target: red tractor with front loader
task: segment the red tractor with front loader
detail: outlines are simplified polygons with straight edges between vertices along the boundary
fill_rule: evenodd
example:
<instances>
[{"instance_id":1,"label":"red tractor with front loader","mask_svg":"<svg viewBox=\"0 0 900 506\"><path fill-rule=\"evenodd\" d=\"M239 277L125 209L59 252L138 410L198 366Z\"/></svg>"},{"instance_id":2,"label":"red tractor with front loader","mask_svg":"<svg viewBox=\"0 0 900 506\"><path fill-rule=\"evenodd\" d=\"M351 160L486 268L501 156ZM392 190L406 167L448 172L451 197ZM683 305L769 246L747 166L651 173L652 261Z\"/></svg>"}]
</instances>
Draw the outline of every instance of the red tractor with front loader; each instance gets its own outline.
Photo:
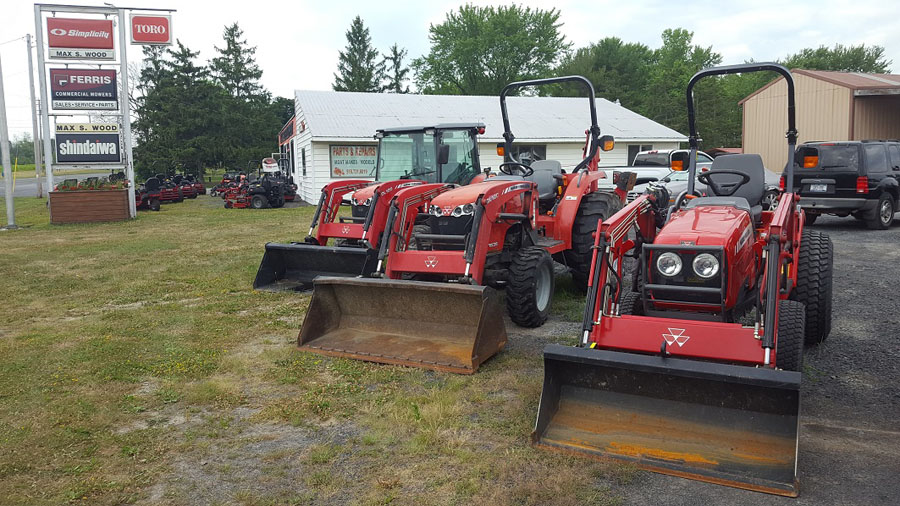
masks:
<instances>
[{"instance_id":1,"label":"red tractor with front loader","mask_svg":"<svg viewBox=\"0 0 900 506\"><path fill-rule=\"evenodd\" d=\"M485 133L482 123L455 123L421 127L398 127L378 130L375 135L379 146L370 148L376 152L377 163L373 168L376 181L361 179L346 179L327 184L323 189L307 236L302 243L266 243L264 256L253 285L254 289L274 291L307 290L316 276L370 276L376 264L377 248L382 235L391 199L399 190L419 185L440 183L463 185L483 180L487 175L481 169L477 146L477 135Z\"/></svg>"},{"instance_id":2,"label":"red tractor with front loader","mask_svg":"<svg viewBox=\"0 0 900 506\"><path fill-rule=\"evenodd\" d=\"M510 83L499 96L504 130L506 161L499 166L502 175L462 187L436 189L427 203L414 195L418 188L400 189L391 202L375 272L387 279L360 279L318 278L299 340L303 348L319 353L472 374L479 364L500 350L505 342L505 329L494 309L499 307L496 289L506 289L506 307L514 323L526 327L540 327L548 317L555 287L554 258L565 264L587 285L595 225L619 209L627 194L627 185L615 189L612 178L598 168L599 150L611 150L615 141L609 136L600 137L592 84L581 76L572 76ZM508 94L520 88L566 82L581 84L587 93L591 121L583 158L569 173L556 161L537 161L529 165L512 157L514 139L505 102Z\"/></svg>"},{"instance_id":3,"label":"red tractor with front loader","mask_svg":"<svg viewBox=\"0 0 900 506\"><path fill-rule=\"evenodd\" d=\"M796 142L794 84L789 70L777 64L762 63L711 68L696 73L686 87L690 135L689 186L668 209L669 196L663 187L653 187L598 226L580 343L576 348L549 344L544 350L545 378L533 440L535 446L596 457L622 459L657 472L787 496L797 496L796 466L803 345L823 341L831 330L832 246L827 235L807 229L792 178ZM709 170L698 177L710 196L694 194L699 138L695 124L692 89L703 77L759 71L777 71L787 83L788 156L785 190L774 209L762 211L765 184L763 162L755 153L717 157ZM632 257L636 265L629 281L624 264Z\"/></svg>"}]
</instances>

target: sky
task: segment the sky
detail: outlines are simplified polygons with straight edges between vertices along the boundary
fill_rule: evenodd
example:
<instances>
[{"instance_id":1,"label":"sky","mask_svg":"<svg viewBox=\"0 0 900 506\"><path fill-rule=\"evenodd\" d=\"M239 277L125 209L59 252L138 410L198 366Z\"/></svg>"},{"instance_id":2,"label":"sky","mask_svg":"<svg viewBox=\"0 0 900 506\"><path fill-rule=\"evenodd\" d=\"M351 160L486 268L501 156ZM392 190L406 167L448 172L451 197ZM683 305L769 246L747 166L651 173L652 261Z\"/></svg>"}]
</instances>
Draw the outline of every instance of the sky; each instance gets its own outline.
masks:
<instances>
[{"instance_id":1,"label":"sky","mask_svg":"<svg viewBox=\"0 0 900 506\"><path fill-rule=\"evenodd\" d=\"M900 18L900 2L859 0L853 2L828 0L680 1L632 0L608 1L556 0L552 2L518 1L519 5L560 10L561 32L577 48L611 35L654 48L661 46L660 35L665 28L685 28L694 32L694 44L711 47L723 56L723 64L741 63L746 60L771 61L808 47L861 44L884 46L894 74L900 72L900 33L895 22ZM410 59L428 53L428 26L442 22L447 14L464 3L432 0L404 1L243 0L130 0L122 7L173 8L173 34L192 50L199 50L201 63L213 57L224 26L237 20L250 44L257 47L257 61L263 71L262 84L275 95L290 97L295 89L330 90L339 52L346 44L345 34L353 17L359 14L369 29L375 47L385 53L394 42L407 49ZM4 21L0 33L0 61L2 65L10 134L12 138L31 130L25 42L19 38L34 31L33 3L20 0L2 0ZM65 4L102 5L102 1L67 0ZM130 46L129 60L134 61L141 55L138 47ZM508 5L500 2L471 1L478 5Z\"/></svg>"}]
</instances>

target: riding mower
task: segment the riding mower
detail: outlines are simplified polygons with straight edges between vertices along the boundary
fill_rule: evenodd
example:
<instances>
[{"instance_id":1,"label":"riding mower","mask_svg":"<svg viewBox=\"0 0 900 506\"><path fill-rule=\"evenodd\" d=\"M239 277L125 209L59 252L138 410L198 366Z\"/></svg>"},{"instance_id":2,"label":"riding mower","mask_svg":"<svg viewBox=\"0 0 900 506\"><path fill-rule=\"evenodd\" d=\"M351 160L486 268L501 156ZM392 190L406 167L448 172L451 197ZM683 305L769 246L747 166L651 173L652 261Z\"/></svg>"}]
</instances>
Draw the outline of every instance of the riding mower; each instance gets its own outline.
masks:
<instances>
[{"instance_id":1,"label":"riding mower","mask_svg":"<svg viewBox=\"0 0 900 506\"><path fill-rule=\"evenodd\" d=\"M154 211L160 211L160 198L161 194L160 187L160 181L156 178L148 178L145 183L135 188L136 209L148 209Z\"/></svg>"},{"instance_id":2,"label":"riding mower","mask_svg":"<svg viewBox=\"0 0 900 506\"><path fill-rule=\"evenodd\" d=\"M234 185L239 184L241 177L245 175L243 172L237 172L233 171L224 173L221 181L210 189L210 196L219 196L223 198L226 189Z\"/></svg>"},{"instance_id":3,"label":"riding mower","mask_svg":"<svg viewBox=\"0 0 900 506\"><path fill-rule=\"evenodd\" d=\"M176 185L172 179L161 173L154 176L160 183L160 201L164 203L169 202L182 202L184 199L184 195L180 185Z\"/></svg>"},{"instance_id":4,"label":"riding mower","mask_svg":"<svg viewBox=\"0 0 900 506\"><path fill-rule=\"evenodd\" d=\"M372 274L391 199L401 189L423 184L467 184L483 180L486 176L480 166L476 136L485 132L483 123L438 125L425 127L402 127L378 130L375 136L378 141L375 181L356 179L339 180L328 184L323 188L308 234L302 243L268 243L253 286L257 289L271 291L308 290L316 276L367 276Z\"/></svg>"},{"instance_id":5,"label":"riding mower","mask_svg":"<svg viewBox=\"0 0 900 506\"><path fill-rule=\"evenodd\" d=\"M375 272L388 279L316 278L313 295L299 338L301 348L317 353L470 374L485 360L501 350L506 338L496 289L506 289L506 305L512 321L523 327L538 327L548 319L555 283L553 257L567 263L578 278L589 274L592 234L598 222L622 207L628 188L613 190L612 179L597 168L600 149L611 150L614 143L611 136L600 137L592 84L580 75L511 83L504 88L499 98L503 117L506 161L499 167L502 175L480 182L433 194L422 222L420 202L405 199L418 188L401 189L392 200ZM591 122L583 159L567 174L557 161L541 161L526 165L512 156L514 136L510 128L506 105L506 96L517 88L575 81L587 91Z\"/></svg>"},{"instance_id":6,"label":"riding mower","mask_svg":"<svg viewBox=\"0 0 900 506\"><path fill-rule=\"evenodd\" d=\"M192 174L187 174L183 176L186 181L185 185L186 184L191 186L194 192L195 196L200 195L206 195L207 191L201 180Z\"/></svg>"},{"instance_id":7,"label":"riding mower","mask_svg":"<svg viewBox=\"0 0 900 506\"><path fill-rule=\"evenodd\" d=\"M798 495L796 474L803 345L823 341L830 331L832 278L832 245L827 235L804 228L805 217L791 183L796 142L794 82L788 69L769 62L704 69L693 76L687 87L690 157L688 187L668 210L669 196L663 187L653 187L599 226L594 243L581 339L577 347L549 345L544 350L545 377L533 439L534 446L592 457L621 459L653 471L735 487L788 496ZM774 210L761 209L765 187L763 162L757 154L721 156L698 178L711 196L695 196L698 139L692 89L704 77L771 70L782 75L787 83L787 186ZM631 257L636 265L629 282L624 266Z\"/></svg>"},{"instance_id":8,"label":"riding mower","mask_svg":"<svg viewBox=\"0 0 900 506\"><path fill-rule=\"evenodd\" d=\"M283 207L285 202L284 195L284 184L264 173L262 176L251 181L245 180L238 184L227 188L224 193L224 208L247 208L258 209Z\"/></svg>"},{"instance_id":9,"label":"riding mower","mask_svg":"<svg viewBox=\"0 0 900 506\"><path fill-rule=\"evenodd\" d=\"M185 176L180 174L175 174L171 179L174 184L180 189L184 198L190 199L194 199L198 196L198 192L195 188L192 182L188 180Z\"/></svg>"}]
</instances>

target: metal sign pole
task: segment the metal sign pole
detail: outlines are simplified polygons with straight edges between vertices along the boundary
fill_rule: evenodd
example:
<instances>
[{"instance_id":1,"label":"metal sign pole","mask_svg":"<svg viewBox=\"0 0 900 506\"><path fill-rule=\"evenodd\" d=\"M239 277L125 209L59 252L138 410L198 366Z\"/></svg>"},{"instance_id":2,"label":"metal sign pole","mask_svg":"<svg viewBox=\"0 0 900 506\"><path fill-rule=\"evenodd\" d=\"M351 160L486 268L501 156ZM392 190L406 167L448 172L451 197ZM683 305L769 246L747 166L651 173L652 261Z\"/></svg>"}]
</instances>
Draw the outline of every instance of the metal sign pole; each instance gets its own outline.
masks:
<instances>
[{"instance_id":1,"label":"metal sign pole","mask_svg":"<svg viewBox=\"0 0 900 506\"><path fill-rule=\"evenodd\" d=\"M28 62L29 86L31 106L33 142L35 168L36 188L37 190L36 195L37 199L42 197L42 182L40 177L41 161L41 152L38 143L39 136L38 129L37 106L35 94L31 35L26 33L26 43L28 54Z\"/></svg>"},{"instance_id":2,"label":"metal sign pole","mask_svg":"<svg viewBox=\"0 0 900 506\"><path fill-rule=\"evenodd\" d=\"M2 68L2 62L0 62L0 145L0 158L2 158L3 173L5 182L5 200L7 216L7 224L6 229L12 229L17 228L15 222L13 187L13 177L10 159L10 149L7 120L3 83Z\"/></svg>"},{"instance_id":3,"label":"metal sign pole","mask_svg":"<svg viewBox=\"0 0 900 506\"><path fill-rule=\"evenodd\" d=\"M119 34L121 74L120 82L121 120L124 139L124 159L126 171L126 177L129 182L128 193L129 204L131 219L136 217L135 189L136 185L132 153L132 141L130 119L130 102L128 94L128 69L127 50L128 42L126 34L126 27L128 23L126 19L127 14L126 9L120 8L118 12L119 22Z\"/></svg>"},{"instance_id":4,"label":"metal sign pole","mask_svg":"<svg viewBox=\"0 0 900 506\"><path fill-rule=\"evenodd\" d=\"M38 60L39 80L41 99L41 122L43 133L44 170L48 195L48 206L52 215L52 207L49 203L49 194L53 189L54 185L53 178L53 156L51 140L52 138L52 130L50 129L49 110L49 104L46 79L46 69L44 56L42 12L40 4L35 4L34 9L35 17L36 45Z\"/></svg>"}]
</instances>

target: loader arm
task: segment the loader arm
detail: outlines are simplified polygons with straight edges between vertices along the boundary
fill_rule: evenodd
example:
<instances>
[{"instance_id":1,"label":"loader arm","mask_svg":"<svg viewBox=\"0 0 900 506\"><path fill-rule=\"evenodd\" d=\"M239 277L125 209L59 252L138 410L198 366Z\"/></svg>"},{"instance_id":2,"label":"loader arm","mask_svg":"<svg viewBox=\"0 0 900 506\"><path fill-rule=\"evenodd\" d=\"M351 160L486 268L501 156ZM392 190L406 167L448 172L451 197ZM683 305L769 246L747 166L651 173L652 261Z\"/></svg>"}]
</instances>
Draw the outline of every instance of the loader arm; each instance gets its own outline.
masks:
<instances>
[{"instance_id":1,"label":"loader arm","mask_svg":"<svg viewBox=\"0 0 900 506\"><path fill-rule=\"evenodd\" d=\"M336 218L343 200L343 196L349 193L376 183L375 182L367 180L348 180L330 183L323 188L320 197L309 231L308 238L312 238L314 231L316 232L315 240L320 244L325 244L329 237L323 233L323 225L332 224Z\"/></svg>"}]
</instances>

